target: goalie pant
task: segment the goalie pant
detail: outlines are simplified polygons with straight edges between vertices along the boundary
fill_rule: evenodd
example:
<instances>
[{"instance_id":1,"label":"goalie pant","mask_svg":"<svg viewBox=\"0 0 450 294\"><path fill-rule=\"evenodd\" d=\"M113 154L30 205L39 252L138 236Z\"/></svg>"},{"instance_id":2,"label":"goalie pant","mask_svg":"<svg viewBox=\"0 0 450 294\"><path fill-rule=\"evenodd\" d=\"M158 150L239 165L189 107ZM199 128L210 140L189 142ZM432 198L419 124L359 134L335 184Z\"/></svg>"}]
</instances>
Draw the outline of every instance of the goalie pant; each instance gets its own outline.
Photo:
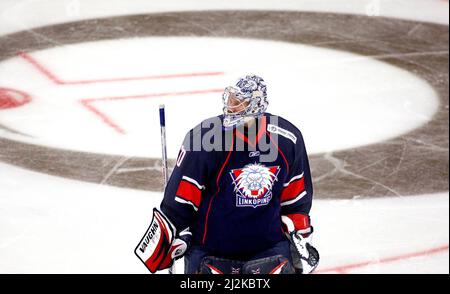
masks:
<instances>
[{"instance_id":1,"label":"goalie pant","mask_svg":"<svg viewBox=\"0 0 450 294\"><path fill-rule=\"evenodd\" d=\"M284 256L290 264L275 263L270 269L274 273L277 268L284 269L283 266L287 268L293 265L290 248L290 242L287 240L283 240L271 248L260 252L253 256L245 259L246 262L257 261L266 258L272 258L276 256ZM185 256L185 263L184 274L195 274L199 273L201 266L211 255L208 251L203 250L200 246L192 246ZM242 274L242 268L232 263L223 263L222 267L213 264L211 274Z\"/></svg>"},{"instance_id":2,"label":"goalie pant","mask_svg":"<svg viewBox=\"0 0 450 294\"><path fill-rule=\"evenodd\" d=\"M161 209L175 225L179 231L189 227L192 233L192 244L217 256L232 258L245 258L265 250L286 239L284 222L291 228L306 234L310 232L310 223L309 214L313 197L313 189L307 153L301 132L292 124L281 117L266 113L255 122L255 136L250 136L241 128L226 130L221 127L217 131L217 121L223 121L223 115L206 120L188 132L178 155L176 164L166 187ZM205 137L212 132L222 134L222 150L214 151L193 151L192 146L209 139ZM263 160L271 154L272 159L269 163ZM244 151L238 151L237 146L242 146Z\"/></svg>"}]
</instances>

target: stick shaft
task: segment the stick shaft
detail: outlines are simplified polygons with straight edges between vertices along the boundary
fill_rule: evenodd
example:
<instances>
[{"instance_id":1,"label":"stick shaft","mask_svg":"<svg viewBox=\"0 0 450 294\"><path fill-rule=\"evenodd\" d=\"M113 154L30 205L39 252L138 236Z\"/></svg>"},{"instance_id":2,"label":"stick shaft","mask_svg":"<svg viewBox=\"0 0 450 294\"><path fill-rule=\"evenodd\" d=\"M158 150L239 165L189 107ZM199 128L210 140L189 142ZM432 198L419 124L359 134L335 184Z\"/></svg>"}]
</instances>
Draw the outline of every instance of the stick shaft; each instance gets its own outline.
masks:
<instances>
[{"instance_id":1,"label":"stick shaft","mask_svg":"<svg viewBox=\"0 0 450 294\"><path fill-rule=\"evenodd\" d=\"M159 111L160 120L161 136L162 158L162 170L164 182L164 189L166 188L168 181L168 176L167 155L167 148L166 139L165 118L165 106L160 104ZM168 270L169 274L175 274L175 260L172 265Z\"/></svg>"},{"instance_id":2,"label":"stick shaft","mask_svg":"<svg viewBox=\"0 0 450 294\"><path fill-rule=\"evenodd\" d=\"M167 156L166 138L165 119L165 107L164 105L160 105L159 111L160 117L161 137L162 157L162 168L164 183L164 189L166 186L168 181L168 177Z\"/></svg>"}]
</instances>

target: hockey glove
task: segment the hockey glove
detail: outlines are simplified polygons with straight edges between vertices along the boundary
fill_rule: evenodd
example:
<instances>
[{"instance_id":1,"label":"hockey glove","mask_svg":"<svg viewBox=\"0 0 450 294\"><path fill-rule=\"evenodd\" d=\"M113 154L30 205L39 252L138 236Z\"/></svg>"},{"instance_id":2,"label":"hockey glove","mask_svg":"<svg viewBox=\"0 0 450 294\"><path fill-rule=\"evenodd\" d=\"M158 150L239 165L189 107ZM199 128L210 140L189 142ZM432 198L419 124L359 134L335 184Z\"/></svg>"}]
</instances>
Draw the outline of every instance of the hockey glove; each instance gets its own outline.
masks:
<instances>
[{"instance_id":1,"label":"hockey glove","mask_svg":"<svg viewBox=\"0 0 450 294\"><path fill-rule=\"evenodd\" d=\"M282 221L284 224L286 233L291 242L291 253L294 266L297 272L301 274L308 274L314 271L319 262L319 254L316 248L311 245L312 239L313 228L310 224L310 219L308 215L300 214L296 214L282 215Z\"/></svg>"},{"instance_id":2,"label":"hockey glove","mask_svg":"<svg viewBox=\"0 0 450 294\"><path fill-rule=\"evenodd\" d=\"M164 214L156 208L154 208L152 221L148 229L136 248L135 252L138 257L145 265L149 269L151 273L168 268L173 264L174 260L181 258L188 248L192 234L189 232L189 228L186 229L177 234L176 228Z\"/></svg>"}]
</instances>

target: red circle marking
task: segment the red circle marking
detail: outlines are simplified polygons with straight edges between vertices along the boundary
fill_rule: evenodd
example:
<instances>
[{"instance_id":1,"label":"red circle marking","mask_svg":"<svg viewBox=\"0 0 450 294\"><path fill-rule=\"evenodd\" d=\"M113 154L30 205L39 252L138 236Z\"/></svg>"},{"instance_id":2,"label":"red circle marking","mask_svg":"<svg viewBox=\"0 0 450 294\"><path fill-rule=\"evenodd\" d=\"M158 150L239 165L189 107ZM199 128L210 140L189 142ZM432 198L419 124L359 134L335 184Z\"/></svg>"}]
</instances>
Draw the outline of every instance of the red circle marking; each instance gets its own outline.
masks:
<instances>
[{"instance_id":1,"label":"red circle marking","mask_svg":"<svg viewBox=\"0 0 450 294\"><path fill-rule=\"evenodd\" d=\"M21 91L8 88L1 88L0 86L0 110L5 109L9 109L19 107L31 101L30 95L26 93Z\"/></svg>"}]
</instances>

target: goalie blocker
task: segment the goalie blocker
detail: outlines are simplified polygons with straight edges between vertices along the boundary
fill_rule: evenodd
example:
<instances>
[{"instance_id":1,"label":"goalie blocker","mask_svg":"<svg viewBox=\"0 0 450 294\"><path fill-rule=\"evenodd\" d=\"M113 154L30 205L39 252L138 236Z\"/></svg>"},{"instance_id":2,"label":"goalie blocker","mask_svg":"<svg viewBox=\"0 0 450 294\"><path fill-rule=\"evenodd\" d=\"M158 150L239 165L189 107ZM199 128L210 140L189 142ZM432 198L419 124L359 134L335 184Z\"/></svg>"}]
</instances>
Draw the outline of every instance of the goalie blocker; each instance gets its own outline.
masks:
<instances>
[{"instance_id":1,"label":"goalie blocker","mask_svg":"<svg viewBox=\"0 0 450 294\"><path fill-rule=\"evenodd\" d=\"M182 231L177 235L176 228L164 214L156 208L154 208L152 220L150 225L145 234L135 249L135 253L140 260L144 263L151 273L155 273L157 271L169 268L175 260L183 256L187 249L191 235L188 228Z\"/></svg>"}]
</instances>

